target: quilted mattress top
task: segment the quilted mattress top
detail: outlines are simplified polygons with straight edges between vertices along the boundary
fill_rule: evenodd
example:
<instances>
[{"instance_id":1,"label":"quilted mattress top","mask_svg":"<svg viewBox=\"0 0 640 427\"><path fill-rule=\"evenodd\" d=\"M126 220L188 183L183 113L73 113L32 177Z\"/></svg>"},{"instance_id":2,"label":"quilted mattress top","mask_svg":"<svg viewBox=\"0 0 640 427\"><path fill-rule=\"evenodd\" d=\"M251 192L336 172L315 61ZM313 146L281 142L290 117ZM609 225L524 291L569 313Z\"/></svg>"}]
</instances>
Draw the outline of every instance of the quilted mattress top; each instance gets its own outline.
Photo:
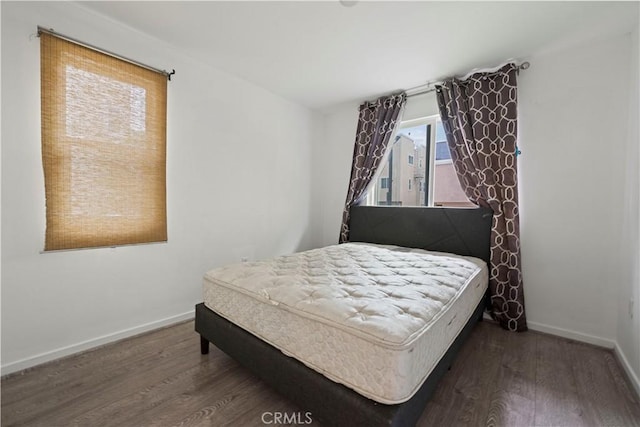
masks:
<instances>
[{"instance_id":1,"label":"quilted mattress top","mask_svg":"<svg viewBox=\"0 0 640 427\"><path fill-rule=\"evenodd\" d=\"M429 252L423 250L370 244L346 243L260 261L229 265L208 271L204 278L284 309L328 324L381 345L397 348L408 346L436 321L455 297L481 269L485 262L475 258Z\"/></svg>"}]
</instances>

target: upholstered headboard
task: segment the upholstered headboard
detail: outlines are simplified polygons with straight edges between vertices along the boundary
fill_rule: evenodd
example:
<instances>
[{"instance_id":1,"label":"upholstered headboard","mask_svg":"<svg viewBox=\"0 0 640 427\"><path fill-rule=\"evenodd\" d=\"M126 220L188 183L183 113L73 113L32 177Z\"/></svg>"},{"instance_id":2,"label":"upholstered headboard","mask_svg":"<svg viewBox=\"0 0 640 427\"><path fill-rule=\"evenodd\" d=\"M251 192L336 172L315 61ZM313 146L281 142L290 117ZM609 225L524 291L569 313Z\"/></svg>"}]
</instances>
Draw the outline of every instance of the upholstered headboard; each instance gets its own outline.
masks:
<instances>
[{"instance_id":1,"label":"upholstered headboard","mask_svg":"<svg viewBox=\"0 0 640 427\"><path fill-rule=\"evenodd\" d=\"M453 253L466 256L472 256L482 259L489 264L490 256L490 237L492 222L492 211L487 208L453 208L431 207L353 206L350 213L350 232L349 241L354 242L364 242L393 245Z\"/></svg>"}]
</instances>

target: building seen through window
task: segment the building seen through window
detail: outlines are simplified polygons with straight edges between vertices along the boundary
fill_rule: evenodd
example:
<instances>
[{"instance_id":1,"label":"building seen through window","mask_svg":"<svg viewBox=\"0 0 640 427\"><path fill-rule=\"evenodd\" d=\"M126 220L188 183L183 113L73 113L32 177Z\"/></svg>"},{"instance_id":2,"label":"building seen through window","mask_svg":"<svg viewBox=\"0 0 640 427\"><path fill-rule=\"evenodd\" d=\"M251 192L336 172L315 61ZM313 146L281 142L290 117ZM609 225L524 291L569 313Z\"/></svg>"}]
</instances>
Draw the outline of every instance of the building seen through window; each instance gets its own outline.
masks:
<instances>
[{"instance_id":1,"label":"building seen through window","mask_svg":"<svg viewBox=\"0 0 640 427\"><path fill-rule=\"evenodd\" d=\"M474 206L468 199L461 188L452 162L444 130L438 116L402 122L392 139L387 159L367 195L367 204L385 206L429 206L470 207Z\"/></svg>"}]
</instances>

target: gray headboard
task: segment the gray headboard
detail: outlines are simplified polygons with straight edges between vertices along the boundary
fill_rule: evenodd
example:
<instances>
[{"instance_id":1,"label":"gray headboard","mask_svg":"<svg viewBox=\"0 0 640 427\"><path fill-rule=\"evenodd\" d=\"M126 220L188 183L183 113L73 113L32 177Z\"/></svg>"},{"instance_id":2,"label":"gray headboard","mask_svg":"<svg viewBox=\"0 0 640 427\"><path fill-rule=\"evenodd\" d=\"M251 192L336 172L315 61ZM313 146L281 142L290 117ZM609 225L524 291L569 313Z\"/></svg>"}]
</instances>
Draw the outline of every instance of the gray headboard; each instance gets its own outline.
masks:
<instances>
[{"instance_id":1,"label":"gray headboard","mask_svg":"<svg viewBox=\"0 0 640 427\"><path fill-rule=\"evenodd\" d=\"M489 264L490 256L490 237L492 222L492 210L487 208L453 208L431 207L355 206L351 208L349 242L364 242L393 245L453 253L466 256L472 256L482 259Z\"/></svg>"}]
</instances>

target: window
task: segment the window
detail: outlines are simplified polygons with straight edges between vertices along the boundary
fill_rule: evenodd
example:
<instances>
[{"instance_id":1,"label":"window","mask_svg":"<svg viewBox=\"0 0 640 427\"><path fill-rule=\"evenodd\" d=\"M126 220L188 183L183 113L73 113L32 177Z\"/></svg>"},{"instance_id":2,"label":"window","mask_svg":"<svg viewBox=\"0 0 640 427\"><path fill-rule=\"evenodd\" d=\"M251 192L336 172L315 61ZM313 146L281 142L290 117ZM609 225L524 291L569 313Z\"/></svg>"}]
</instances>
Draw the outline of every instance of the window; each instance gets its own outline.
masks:
<instances>
[{"instance_id":1,"label":"window","mask_svg":"<svg viewBox=\"0 0 640 427\"><path fill-rule=\"evenodd\" d=\"M46 224L45 251L167 241L166 216L166 76L44 32L41 36L41 79L42 149L46 202Z\"/></svg>"},{"instance_id":2,"label":"window","mask_svg":"<svg viewBox=\"0 0 640 427\"><path fill-rule=\"evenodd\" d=\"M379 171L379 176L367 193L367 205L435 206L472 206L460 186L451 158L443 126L438 116L432 116L423 119L407 121L400 124L389 150L387 161ZM397 183L409 181L406 187ZM412 192L414 179L418 184ZM408 158L408 164L399 160Z\"/></svg>"},{"instance_id":3,"label":"window","mask_svg":"<svg viewBox=\"0 0 640 427\"><path fill-rule=\"evenodd\" d=\"M447 163L451 163L451 156L446 138L444 129L440 120L438 120L436 124L436 129L435 138L436 144L435 157L436 163L440 162Z\"/></svg>"},{"instance_id":4,"label":"window","mask_svg":"<svg viewBox=\"0 0 640 427\"><path fill-rule=\"evenodd\" d=\"M447 160L451 160L451 155L446 141L437 141L436 144L436 158L435 156L436 161Z\"/></svg>"}]
</instances>

